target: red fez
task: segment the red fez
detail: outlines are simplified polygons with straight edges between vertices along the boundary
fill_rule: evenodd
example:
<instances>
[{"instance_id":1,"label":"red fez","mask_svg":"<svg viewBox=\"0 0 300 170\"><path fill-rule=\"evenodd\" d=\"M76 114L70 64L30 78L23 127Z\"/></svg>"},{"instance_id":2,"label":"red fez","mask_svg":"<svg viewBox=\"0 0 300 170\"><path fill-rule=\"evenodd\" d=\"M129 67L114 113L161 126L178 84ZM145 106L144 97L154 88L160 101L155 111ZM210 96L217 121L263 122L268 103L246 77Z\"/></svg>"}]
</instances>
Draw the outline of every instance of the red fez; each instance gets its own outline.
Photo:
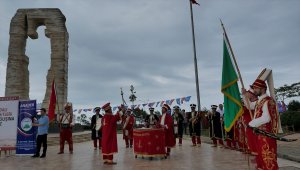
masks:
<instances>
[{"instance_id":1,"label":"red fez","mask_svg":"<svg viewBox=\"0 0 300 170\"><path fill-rule=\"evenodd\" d=\"M172 109L168 106L170 105L164 104L163 107L164 108L167 110L171 110Z\"/></svg>"},{"instance_id":2,"label":"red fez","mask_svg":"<svg viewBox=\"0 0 300 170\"><path fill-rule=\"evenodd\" d=\"M250 87L254 89L255 88L260 88L263 89L261 88L266 89L267 87L267 86L265 82L265 81L258 79L255 80L255 81Z\"/></svg>"},{"instance_id":3,"label":"red fez","mask_svg":"<svg viewBox=\"0 0 300 170\"><path fill-rule=\"evenodd\" d=\"M106 111L110 108L110 102L107 103L102 106L102 109Z\"/></svg>"}]
</instances>

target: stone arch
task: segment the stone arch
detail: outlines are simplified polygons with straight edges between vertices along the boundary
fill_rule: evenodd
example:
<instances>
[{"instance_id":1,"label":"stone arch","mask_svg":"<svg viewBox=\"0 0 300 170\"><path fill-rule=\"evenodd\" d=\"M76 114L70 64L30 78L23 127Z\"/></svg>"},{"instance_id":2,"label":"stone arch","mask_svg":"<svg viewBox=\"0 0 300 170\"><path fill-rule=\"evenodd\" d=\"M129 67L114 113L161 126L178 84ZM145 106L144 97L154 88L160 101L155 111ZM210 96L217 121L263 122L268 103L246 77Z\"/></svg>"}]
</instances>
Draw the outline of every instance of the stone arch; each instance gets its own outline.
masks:
<instances>
[{"instance_id":1,"label":"stone arch","mask_svg":"<svg viewBox=\"0 0 300 170\"><path fill-rule=\"evenodd\" d=\"M14 17L12 18L10 28L10 39L8 53L8 57L6 79L5 96L18 96L22 99L26 100L29 99L29 72L28 68L29 62L29 57L25 55L27 38L36 39L38 38L37 28L42 25L46 27L45 32L46 37L50 38L51 50L51 60L50 67L47 74L46 91L42 106L43 107L48 108L52 82L55 79L58 104L59 112L61 112L63 108L63 104L67 102L68 72L68 42L69 36L65 25L66 19L60 10L56 8L39 8L37 9L18 9Z\"/></svg>"}]
</instances>

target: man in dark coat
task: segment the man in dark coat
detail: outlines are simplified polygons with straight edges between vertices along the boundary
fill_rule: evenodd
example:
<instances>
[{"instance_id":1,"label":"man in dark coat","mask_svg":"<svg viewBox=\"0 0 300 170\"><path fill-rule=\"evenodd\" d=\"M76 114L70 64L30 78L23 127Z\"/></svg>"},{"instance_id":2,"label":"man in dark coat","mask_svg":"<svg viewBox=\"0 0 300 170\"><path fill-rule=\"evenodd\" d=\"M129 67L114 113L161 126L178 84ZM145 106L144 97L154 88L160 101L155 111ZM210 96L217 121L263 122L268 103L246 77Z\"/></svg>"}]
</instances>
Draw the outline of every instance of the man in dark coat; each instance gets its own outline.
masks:
<instances>
[{"instance_id":1,"label":"man in dark coat","mask_svg":"<svg viewBox=\"0 0 300 170\"><path fill-rule=\"evenodd\" d=\"M100 142L98 142L99 144L99 149L101 149L101 143L102 133L100 128L101 126L101 120L103 116L100 113L101 108L99 107L95 107L94 109L95 115L92 116L91 123L92 135L91 137L93 141L94 149L95 150L97 150L97 140Z\"/></svg>"},{"instance_id":2,"label":"man in dark coat","mask_svg":"<svg viewBox=\"0 0 300 170\"><path fill-rule=\"evenodd\" d=\"M190 104L191 110L192 111L186 114L188 115L187 117L189 120L189 127L190 135L192 139L192 146L201 146L201 137L200 139L201 133L201 117L200 112L196 111L196 104Z\"/></svg>"},{"instance_id":3,"label":"man in dark coat","mask_svg":"<svg viewBox=\"0 0 300 170\"><path fill-rule=\"evenodd\" d=\"M184 123L183 125L184 121L184 118L182 114L181 115L179 106L175 106L173 107L174 111L174 112L172 116L174 125L174 132L175 138L178 138L179 140L179 146L183 145L182 144L183 130Z\"/></svg>"},{"instance_id":4,"label":"man in dark coat","mask_svg":"<svg viewBox=\"0 0 300 170\"><path fill-rule=\"evenodd\" d=\"M220 113L216 111L216 110L218 106L217 105L213 105L211 106L212 112L209 113L208 117L210 125L210 137L213 141L213 147L217 147L217 142L218 140L219 144L223 146L223 145L222 128L220 116Z\"/></svg>"},{"instance_id":5,"label":"man in dark coat","mask_svg":"<svg viewBox=\"0 0 300 170\"><path fill-rule=\"evenodd\" d=\"M159 117L155 114L154 113L154 108L150 107L150 109L149 107L150 115L147 115L145 119L145 126L148 128L152 128L156 127L159 121Z\"/></svg>"}]
</instances>

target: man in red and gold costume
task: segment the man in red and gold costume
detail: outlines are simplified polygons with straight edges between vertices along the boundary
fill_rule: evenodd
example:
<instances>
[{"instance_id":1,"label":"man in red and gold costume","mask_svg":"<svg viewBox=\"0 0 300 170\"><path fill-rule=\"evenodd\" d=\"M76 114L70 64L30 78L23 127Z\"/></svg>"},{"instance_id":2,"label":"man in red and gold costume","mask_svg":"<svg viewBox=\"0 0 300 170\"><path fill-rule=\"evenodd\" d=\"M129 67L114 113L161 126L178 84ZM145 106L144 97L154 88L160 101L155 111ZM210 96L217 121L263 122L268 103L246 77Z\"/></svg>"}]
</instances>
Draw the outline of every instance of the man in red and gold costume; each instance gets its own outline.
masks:
<instances>
[{"instance_id":1,"label":"man in red and gold costume","mask_svg":"<svg viewBox=\"0 0 300 170\"><path fill-rule=\"evenodd\" d=\"M122 103L119 107L118 105L118 111L116 112L121 113L122 113L121 120L121 125L123 137L123 140L125 140L126 148L127 146L126 141L128 141L124 138L126 138L125 129L123 129L124 125L126 121L126 119L129 115L128 116L126 112L126 108Z\"/></svg>"},{"instance_id":2,"label":"man in red and gold costume","mask_svg":"<svg viewBox=\"0 0 300 170\"><path fill-rule=\"evenodd\" d=\"M252 129L246 126L248 126L248 125L251 120L250 111L244 106L243 108L244 112L242 116L241 117L242 123L242 127L241 132L246 136L242 136L245 138L245 142L247 145L247 149L249 149L245 152L249 152L252 155L256 156L257 154L257 135L254 134ZM244 98L243 97L244 105L246 104L246 100L248 100L249 98L250 103L256 102L258 99L256 95L255 96L254 91L250 86L250 88L245 94L245 96L246 94L248 99ZM252 115L254 111L255 110L251 110Z\"/></svg>"},{"instance_id":3,"label":"man in red and gold costume","mask_svg":"<svg viewBox=\"0 0 300 170\"><path fill-rule=\"evenodd\" d=\"M64 152L64 147L65 141L67 141L69 145L69 150L70 154L73 154L73 147L72 132L72 128L74 125L73 116L73 112L72 103L68 102L67 102L64 107L65 110L64 113L59 116L59 122L58 122L60 130L60 152L59 150L58 154L63 154Z\"/></svg>"},{"instance_id":4,"label":"man in red and gold costume","mask_svg":"<svg viewBox=\"0 0 300 170\"><path fill-rule=\"evenodd\" d=\"M101 126L102 124L101 130L102 128L102 152L104 163L105 164L107 164L112 165L117 163L115 162L113 162L113 154L118 152L117 141L117 121L121 120L122 112L117 112L115 116L114 114L113 116L112 111L110 104L111 103L106 103L106 104L102 106L102 108L105 112L105 115L103 116Z\"/></svg>"},{"instance_id":5,"label":"man in red and gold costume","mask_svg":"<svg viewBox=\"0 0 300 170\"><path fill-rule=\"evenodd\" d=\"M164 104L162 108L162 114L159 121L161 126L165 129L165 141L166 139L165 145L167 149L167 153L166 156L169 156L171 151L171 148L175 146L176 142L175 140L174 133L173 120L171 115L171 111L170 107L166 104Z\"/></svg>"},{"instance_id":6,"label":"man in red and gold costume","mask_svg":"<svg viewBox=\"0 0 300 170\"><path fill-rule=\"evenodd\" d=\"M133 116L132 111L129 107L126 112L126 114L127 116L123 126L123 130L125 131L124 138L126 146L127 149L130 146L131 149L133 145L133 129L135 121L134 114Z\"/></svg>"},{"instance_id":7,"label":"man in red and gold costume","mask_svg":"<svg viewBox=\"0 0 300 170\"><path fill-rule=\"evenodd\" d=\"M278 130L278 115L276 106L276 102L271 97L266 94L267 86L264 80L256 79L254 83L253 83L251 87L253 90L255 95L260 97L256 103L253 121L252 119L249 123L249 126L258 128L262 130L270 133L277 134ZM257 139L257 168L265 170L278 170L277 157L277 144L276 140L266 136L258 134Z\"/></svg>"},{"instance_id":8,"label":"man in red and gold costume","mask_svg":"<svg viewBox=\"0 0 300 170\"><path fill-rule=\"evenodd\" d=\"M247 147L245 139L245 130L243 126L242 119L240 116L235 123L233 128L234 130L234 141L233 139L234 143L233 146L236 146L234 147L232 148L240 151L245 151Z\"/></svg>"}]
</instances>

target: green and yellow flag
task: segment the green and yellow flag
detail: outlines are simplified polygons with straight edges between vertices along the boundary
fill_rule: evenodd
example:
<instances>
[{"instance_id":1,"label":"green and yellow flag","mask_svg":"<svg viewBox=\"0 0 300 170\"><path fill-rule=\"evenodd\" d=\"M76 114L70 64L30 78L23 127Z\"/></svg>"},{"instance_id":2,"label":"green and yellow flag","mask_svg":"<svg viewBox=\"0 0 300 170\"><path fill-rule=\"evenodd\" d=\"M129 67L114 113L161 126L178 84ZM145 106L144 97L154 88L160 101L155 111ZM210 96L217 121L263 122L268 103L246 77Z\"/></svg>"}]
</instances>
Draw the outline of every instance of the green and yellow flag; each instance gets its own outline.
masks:
<instances>
[{"instance_id":1,"label":"green and yellow flag","mask_svg":"<svg viewBox=\"0 0 300 170\"><path fill-rule=\"evenodd\" d=\"M243 111L243 108L241 102L241 98L238 85L237 83L238 79L238 77L232 63L230 55L228 51L227 45L224 39L223 44L223 59L222 80L222 84L221 91L224 95L224 126L226 131L229 132L238 118L242 115Z\"/></svg>"}]
</instances>

